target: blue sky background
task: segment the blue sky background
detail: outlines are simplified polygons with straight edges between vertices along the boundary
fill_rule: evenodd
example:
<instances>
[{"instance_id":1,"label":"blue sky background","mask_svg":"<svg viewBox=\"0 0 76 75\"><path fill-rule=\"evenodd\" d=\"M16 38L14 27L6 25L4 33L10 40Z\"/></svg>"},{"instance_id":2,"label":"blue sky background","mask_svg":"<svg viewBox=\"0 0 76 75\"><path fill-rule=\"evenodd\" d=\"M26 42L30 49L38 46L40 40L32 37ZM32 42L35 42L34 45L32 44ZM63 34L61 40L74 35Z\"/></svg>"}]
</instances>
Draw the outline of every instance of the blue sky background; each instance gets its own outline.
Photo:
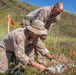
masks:
<instances>
[{"instance_id":1,"label":"blue sky background","mask_svg":"<svg viewBox=\"0 0 76 75\"><path fill-rule=\"evenodd\" d=\"M39 6L49 6L53 5L58 2L63 2L64 4L64 8L67 12L68 11L72 12L76 14L76 0L23 0L21 1L27 2L34 5Z\"/></svg>"}]
</instances>

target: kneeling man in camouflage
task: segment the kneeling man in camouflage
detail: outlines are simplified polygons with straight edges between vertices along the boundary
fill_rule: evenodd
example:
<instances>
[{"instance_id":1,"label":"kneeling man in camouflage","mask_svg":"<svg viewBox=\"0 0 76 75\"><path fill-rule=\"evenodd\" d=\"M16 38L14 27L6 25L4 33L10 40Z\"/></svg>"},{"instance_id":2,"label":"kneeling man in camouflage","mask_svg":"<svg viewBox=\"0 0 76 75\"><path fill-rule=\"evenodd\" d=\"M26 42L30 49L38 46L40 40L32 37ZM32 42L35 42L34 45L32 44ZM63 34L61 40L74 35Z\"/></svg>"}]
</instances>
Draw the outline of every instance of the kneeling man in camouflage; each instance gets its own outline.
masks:
<instances>
[{"instance_id":1,"label":"kneeling man in camouflage","mask_svg":"<svg viewBox=\"0 0 76 75\"><path fill-rule=\"evenodd\" d=\"M42 41L38 41L37 43L37 40L39 40L40 36L45 35L47 35L47 31L44 26L44 23L42 21L36 20L34 21L33 21L31 26L27 26L26 28L19 28L12 31L7 34L0 42L0 72L3 73L7 71L8 69L8 65L10 61L11 57L14 51L16 57L22 64L26 66L29 65L33 66L40 70L41 72L47 69L46 68L46 67L33 61L29 55L30 51L28 51L30 50L26 51L26 46L31 42L35 44L38 44ZM40 47L40 49L38 49L41 54L44 56L45 56L51 60L55 62L52 58L52 57L47 49L46 50L44 43L42 47L43 47L42 49L40 45L39 44L38 48Z\"/></svg>"}]
</instances>

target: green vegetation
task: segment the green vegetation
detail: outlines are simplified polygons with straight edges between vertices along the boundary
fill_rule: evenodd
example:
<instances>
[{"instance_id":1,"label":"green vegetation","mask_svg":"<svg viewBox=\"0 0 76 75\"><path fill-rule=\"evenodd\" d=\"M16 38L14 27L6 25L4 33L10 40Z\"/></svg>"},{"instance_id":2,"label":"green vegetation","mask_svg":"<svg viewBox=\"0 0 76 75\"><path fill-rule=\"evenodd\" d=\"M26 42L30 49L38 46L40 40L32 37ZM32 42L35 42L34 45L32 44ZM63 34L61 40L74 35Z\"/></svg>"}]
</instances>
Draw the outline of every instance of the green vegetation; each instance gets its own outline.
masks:
<instances>
[{"instance_id":1,"label":"green vegetation","mask_svg":"<svg viewBox=\"0 0 76 75\"><path fill-rule=\"evenodd\" d=\"M72 51L75 51L75 54L76 52L76 14L70 12L64 11L61 16L61 18L57 24L56 25L50 32L46 40L44 41L46 42L46 46L49 50L52 55L53 53L53 55L57 61L58 60L61 64L61 62L65 62L74 63L76 61L76 53L75 55L75 56L72 56ZM37 6L28 4L29 3L22 2L19 0L0 0L0 15L1 13L0 18L0 41L7 33L7 23L6 19L8 14L10 14L12 19L15 23L16 28L20 27L20 23L25 16L25 15L34 10L40 7ZM36 75L39 75L40 72L34 69L30 68L28 72L28 70L25 72L29 73L27 74L30 75L35 72L35 73L39 73ZM63 75L75 75L76 73L75 69L71 69L70 74L69 71L65 72L65 74ZM16 29L11 26L10 30L11 28L11 30ZM64 54L64 55L61 59L60 56L62 55ZM48 59L47 62L49 62ZM63 59L64 58L66 59Z\"/></svg>"}]
</instances>

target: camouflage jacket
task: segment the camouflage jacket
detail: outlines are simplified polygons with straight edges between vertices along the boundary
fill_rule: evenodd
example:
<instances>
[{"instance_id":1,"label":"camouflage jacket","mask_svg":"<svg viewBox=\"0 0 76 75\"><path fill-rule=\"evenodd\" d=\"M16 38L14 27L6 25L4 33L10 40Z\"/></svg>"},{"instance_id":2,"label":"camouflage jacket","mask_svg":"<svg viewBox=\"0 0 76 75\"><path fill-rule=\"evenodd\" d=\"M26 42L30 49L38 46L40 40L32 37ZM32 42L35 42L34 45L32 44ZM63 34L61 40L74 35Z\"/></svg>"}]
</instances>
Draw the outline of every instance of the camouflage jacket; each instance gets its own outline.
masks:
<instances>
[{"instance_id":1,"label":"camouflage jacket","mask_svg":"<svg viewBox=\"0 0 76 75\"><path fill-rule=\"evenodd\" d=\"M51 29L57 22L60 18L60 14L56 16L53 16L52 11L52 10L54 6L45 6L47 7L43 7L36 10L26 15L26 17L30 19L31 21L31 19L34 20L35 19L43 21L45 24L46 29L48 29L48 31L51 30Z\"/></svg>"},{"instance_id":2,"label":"camouflage jacket","mask_svg":"<svg viewBox=\"0 0 76 75\"><path fill-rule=\"evenodd\" d=\"M24 65L28 65L26 64L28 63L30 58L27 56L25 52L26 48L25 47L31 42L35 42L35 45L38 45L35 47L39 48L36 50L38 50L44 55L49 51L46 49L44 43L41 47L41 42L40 41L42 40L38 41L38 42L33 39L28 40L28 29L26 28L20 28L16 29L7 34L0 42L0 48L1 46L7 51L13 52L14 51L16 55L16 56ZM38 38L37 40L39 40Z\"/></svg>"}]
</instances>

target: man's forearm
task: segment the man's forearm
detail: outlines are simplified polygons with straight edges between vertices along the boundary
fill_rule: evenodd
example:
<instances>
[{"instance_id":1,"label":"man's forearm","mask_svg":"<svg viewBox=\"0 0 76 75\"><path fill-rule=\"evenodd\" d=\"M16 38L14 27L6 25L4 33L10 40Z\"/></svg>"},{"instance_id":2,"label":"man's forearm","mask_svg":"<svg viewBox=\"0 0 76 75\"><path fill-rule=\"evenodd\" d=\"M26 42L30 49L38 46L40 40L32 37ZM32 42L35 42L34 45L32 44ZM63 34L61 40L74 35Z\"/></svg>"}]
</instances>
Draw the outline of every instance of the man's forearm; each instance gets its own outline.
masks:
<instances>
[{"instance_id":1,"label":"man's forearm","mask_svg":"<svg viewBox=\"0 0 76 75\"><path fill-rule=\"evenodd\" d=\"M39 64L35 62L30 60L28 64L34 67L35 67L41 71L41 72L45 70L47 68L45 67L44 66Z\"/></svg>"},{"instance_id":2,"label":"man's forearm","mask_svg":"<svg viewBox=\"0 0 76 75\"><path fill-rule=\"evenodd\" d=\"M49 59L52 59L53 58L51 54L48 53L44 55Z\"/></svg>"}]
</instances>

